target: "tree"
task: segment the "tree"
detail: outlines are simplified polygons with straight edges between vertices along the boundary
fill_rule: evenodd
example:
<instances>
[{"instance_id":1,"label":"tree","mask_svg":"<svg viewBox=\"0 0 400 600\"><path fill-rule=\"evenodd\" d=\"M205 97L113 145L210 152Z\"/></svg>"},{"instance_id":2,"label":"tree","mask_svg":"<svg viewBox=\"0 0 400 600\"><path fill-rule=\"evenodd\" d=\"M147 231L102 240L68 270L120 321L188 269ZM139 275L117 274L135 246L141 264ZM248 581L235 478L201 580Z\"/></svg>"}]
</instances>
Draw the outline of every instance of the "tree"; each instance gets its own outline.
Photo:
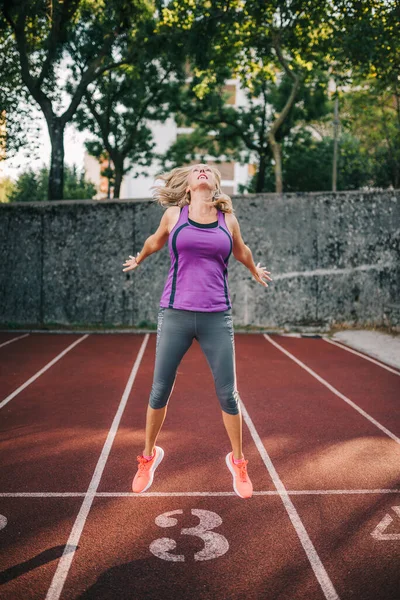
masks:
<instances>
[{"instance_id":1,"label":"tree","mask_svg":"<svg viewBox=\"0 0 400 600\"><path fill-rule=\"evenodd\" d=\"M331 12L335 15L331 25L331 35L329 40L330 56L337 61L343 71L348 70L353 75L366 77L373 75L386 86L392 86L393 89L398 88L398 76L400 60L400 47L399 43L400 29L400 6L398 0L337 0L333 0Z\"/></svg>"},{"instance_id":2,"label":"tree","mask_svg":"<svg viewBox=\"0 0 400 600\"><path fill-rule=\"evenodd\" d=\"M15 185L13 181L10 177L6 176L4 177L0 177L0 203L5 203L9 202L9 198L13 190Z\"/></svg>"},{"instance_id":3,"label":"tree","mask_svg":"<svg viewBox=\"0 0 400 600\"><path fill-rule=\"evenodd\" d=\"M40 108L46 120L52 148L48 196L50 200L63 198L64 158L63 136L66 124L71 121L89 85L105 72L124 64L131 63L135 55L135 37L142 23L152 16L153 6L144 0L109 0L102 2L91 0L54 0L50 3L44 0L1 0L0 11L13 37L13 49L15 61L18 65L20 78L32 98ZM63 89L60 67L73 57L79 57L83 69L79 80L70 80L72 92L65 109L60 108L63 99L61 93Z\"/></svg>"},{"instance_id":4,"label":"tree","mask_svg":"<svg viewBox=\"0 0 400 600\"><path fill-rule=\"evenodd\" d=\"M45 165L36 172L30 168L20 174L9 196L9 202L36 202L45 201L47 197L49 174L49 170ZM85 181L83 170L80 173L75 164L71 168L66 164L65 171L65 196L69 199L82 199L93 198L96 193L96 188L93 183Z\"/></svg>"},{"instance_id":5,"label":"tree","mask_svg":"<svg viewBox=\"0 0 400 600\"><path fill-rule=\"evenodd\" d=\"M46 185L48 182L48 169L44 166L36 172L31 168L28 169L20 174L16 182L13 190L9 198L9 202L37 202L47 200L47 194Z\"/></svg>"},{"instance_id":6,"label":"tree","mask_svg":"<svg viewBox=\"0 0 400 600\"><path fill-rule=\"evenodd\" d=\"M380 184L400 187L400 90L399 75L400 53L400 6L397 0L365 0L361 2L354 0L335 0L334 7L337 17L333 24L331 54L339 66L344 81L354 87L351 93L345 97L346 110L350 111L354 133L359 136L365 146L378 162L375 177Z\"/></svg>"},{"instance_id":7,"label":"tree","mask_svg":"<svg viewBox=\"0 0 400 600\"><path fill-rule=\"evenodd\" d=\"M71 200L91 199L97 194L96 186L91 182L85 180L85 174L84 169L79 169L75 164L70 167L66 165L65 181L64 188L64 194L65 198Z\"/></svg>"},{"instance_id":8,"label":"tree","mask_svg":"<svg viewBox=\"0 0 400 600\"><path fill-rule=\"evenodd\" d=\"M327 136L318 141L307 128L300 127L289 134L285 139L282 145L283 169L283 176L286 192L331 191L332 173L333 137ZM341 153L339 159L339 175L337 185L337 190L358 189L362 186L371 186L373 175L373 167L371 159L362 147L360 141L350 134L344 133L341 139ZM264 185L262 192L273 192L275 188L274 181L274 174L272 166L268 165L266 171ZM256 192L256 177L254 177L248 186L241 186L241 192L247 191L252 193Z\"/></svg>"},{"instance_id":9,"label":"tree","mask_svg":"<svg viewBox=\"0 0 400 600\"><path fill-rule=\"evenodd\" d=\"M267 3L260 0L226 3L214 0L193 3L189 0L176 0L169 3L163 14L165 27L180 27L185 37L194 75L192 89L200 100L215 91L217 85L221 83L219 73L228 67L239 80L250 96L261 99L259 103L254 102L250 112L262 125L251 133L251 122L245 125L251 136L245 135L232 111L218 112L219 120L228 115L223 124L237 130L237 134L248 147L259 154L259 188L263 187L263 176L268 153L272 153L275 171L276 191L282 193L281 131L299 97L300 90L315 85L315 73L323 70L327 49L326 40L330 36L328 2L274 0ZM276 102L277 111L269 112L272 94L278 96L285 89L285 95ZM197 47L194 40L201 40ZM240 116L245 120L244 111Z\"/></svg>"},{"instance_id":10,"label":"tree","mask_svg":"<svg viewBox=\"0 0 400 600\"><path fill-rule=\"evenodd\" d=\"M374 171L374 186L385 187L391 185L395 188L400 187L400 96L385 86L374 76L354 82L352 89L343 95L342 102L343 106L342 111L346 119L346 129L359 139L363 150L370 156Z\"/></svg>"},{"instance_id":11,"label":"tree","mask_svg":"<svg viewBox=\"0 0 400 600\"><path fill-rule=\"evenodd\" d=\"M0 72L1 76L0 95L0 161L13 157L17 151L29 144L32 151L37 147L37 134L40 129L34 121L32 113L31 98L21 79L18 64L15 59L15 50L12 35L6 21L0 12Z\"/></svg>"},{"instance_id":12,"label":"tree","mask_svg":"<svg viewBox=\"0 0 400 600\"><path fill-rule=\"evenodd\" d=\"M188 162L200 154L216 156L223 160L235 160L243 163L257 161L258 167L253 190L258 193L264 189L266 173L274 157L267 133L274 120L274 113L280 112L285 105L292 83L284 74L279 82L266 81L262 75L259 80L253 79L251 89L244 90L247 102L244 106L235 107L227 103L227 94L223 94L223 85L216 86L202 98L198 98L191 90L187 90L181 97L180 107L181 119L178 123L189 126L195 122L196 126L193 133L181 137L173 144L165 155L164 162L175 166L181 162ZM313 82L310 76L307 85L302 83L298 92L297 101L292 106L283 122L275 134L275 140L281 146L293 128L299 123L304 124L329 114L331 106L327 98L327 75L322 72L315 72Z\"/></svg>"},{"instance_id":13,"label":"tree","mask_svg":"<svg viewBox=\"0 0 400 600\"><path fill-rule=\"evenodd\" d=\"M124 65L105 74L89 86L84 95L84 101L78 109L75 116L75 122L79 130L89 130L93 139L85 143L88 152L98 158L108 156L113 166L108 174L114 181L114 198L119 198L123 175L134 168L136 176L140 174L140 168L151 164L154 154L154 144L149 121L162 121L170 116L170 106L178 92L179 86L184 76L180 59L168 52L169 48L165 48L161 55L159 45L149 38L140 45L134 65ZM79 62L74 67L78 68Z\"/></svg>"}]
</instances>

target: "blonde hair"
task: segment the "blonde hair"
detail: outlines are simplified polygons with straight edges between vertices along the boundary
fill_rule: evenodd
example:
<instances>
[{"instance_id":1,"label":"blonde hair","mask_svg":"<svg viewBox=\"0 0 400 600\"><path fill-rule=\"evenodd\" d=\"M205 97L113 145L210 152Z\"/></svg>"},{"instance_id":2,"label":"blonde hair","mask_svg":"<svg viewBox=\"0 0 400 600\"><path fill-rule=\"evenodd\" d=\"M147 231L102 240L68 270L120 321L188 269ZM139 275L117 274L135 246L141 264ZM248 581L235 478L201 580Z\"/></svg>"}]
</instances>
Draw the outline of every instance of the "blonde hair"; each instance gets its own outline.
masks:
<instances>
[{"instance_id":1,"label":"blonde hair","mask_svg":"<svg viewBox=\"0 0 400 600\"><path fill-rule=\"evenodd\" d=\"M154 201L164 207L176 205L182 207L186 204L190 204L190 192L186 193L187 182L189 174L195 165L188 166L175 168L168 172L157 175L156 178L164 181L166 185L158 185L152 186ZM213 194L213 202L216 208L226 213L234 213L232 201L230 197L221 191L221 174L218 169L211 165L207 165L214 174L216 183L216 188Z\"/></svg>"}]
</instances>

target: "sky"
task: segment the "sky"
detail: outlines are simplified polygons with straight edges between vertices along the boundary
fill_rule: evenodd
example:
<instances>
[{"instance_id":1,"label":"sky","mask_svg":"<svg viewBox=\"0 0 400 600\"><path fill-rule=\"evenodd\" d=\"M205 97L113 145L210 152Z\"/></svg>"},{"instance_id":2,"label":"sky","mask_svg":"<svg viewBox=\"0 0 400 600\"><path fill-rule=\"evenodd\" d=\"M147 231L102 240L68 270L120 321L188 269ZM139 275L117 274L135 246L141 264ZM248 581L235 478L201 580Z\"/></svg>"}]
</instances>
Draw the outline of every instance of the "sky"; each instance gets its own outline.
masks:
<instances>
[{"instance_id":1,"label":"sky","mask_svg":"<svg viewBox=\"0 0 400 600\"><path fill-rule=\"evenodd\" d=\"M41 125L41 130L38 141L39 149L35 154L38 158L32 157L32 152L29 148L20 151L15 156L0 163L0 173L4 176L10 177L15 181L18 177L19 173L30 167L34 170L44 165L50 167L51 145L45 118L39 115L38 121ZM72 125L67 125L65 132L64 141L65 163L71 166L74 164L81 170L84 165L84 148L83 143L87 136L87 132L80 132Z\"/></svg>"},{"instance_id":2,"label":"sky","mask_svg":"<svg viewBox=\"0 0 400 600\"><path fill-rule=\"evenodd\" d=\"M41 126L38 143L39 149L33 152L31 148L27 147L19 152L12 158L0 162L0 175L8 176L16 180L20 172L26 170L29 166L34 169L38 169L44 165L50 167L51 145L47 125L44 116L39 107L32 100L32 104L28 107L33 115L34 123ZM83 141L88 138L88 132L79 132L72 124L66 125L64 140L65 164L72 166L74 163L79 169L83 169L84 151ZM60 96L58 102L53 102L53 109L58 116L68 107L71 100L70 96L64 92L64 86L67 79L70 75L70 71L68 67L68 58L64 58L56 69L57 75L57 83L60 90Z\"/></svg>"}]
</instances>

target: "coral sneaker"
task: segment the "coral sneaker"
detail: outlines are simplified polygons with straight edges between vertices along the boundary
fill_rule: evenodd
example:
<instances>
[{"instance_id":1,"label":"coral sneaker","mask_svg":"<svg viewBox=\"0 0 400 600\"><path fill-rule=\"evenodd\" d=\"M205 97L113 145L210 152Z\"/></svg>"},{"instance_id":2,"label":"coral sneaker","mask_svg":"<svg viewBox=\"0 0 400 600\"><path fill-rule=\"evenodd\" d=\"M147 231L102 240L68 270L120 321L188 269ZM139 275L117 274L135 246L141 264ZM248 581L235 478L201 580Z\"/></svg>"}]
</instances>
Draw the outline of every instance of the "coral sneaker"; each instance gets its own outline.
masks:
<instances>
[{"instance_id":1,"label":"coral sneaker","mask_svg":"<svg viewBox=\"0 0 400 600\"><path fill-rule=\"evenodd\" d=\"M239 496L243 498L248 498L252 496L253 486L247 472L247 466L248 460L244 460L242 463L236 464L233 461L233 452L231 452L226 455L226 463L229 469L233 476L233 486L235 493Z\"/></svg>"},{"instance_id":2,"label":"coral sneaker","mask_svg":"<svg viewBox=\"0 0 400 600\"><path fill-rule=\"evenodd\" d=\"M155 446L153 458L148 461L142 456L137 456L138 464L138 470L132 482L132 492L138 493L146 491L152 484L155 470L162 460L164 456L164 451L161 447Z\"/></svg>"}]
</instances>

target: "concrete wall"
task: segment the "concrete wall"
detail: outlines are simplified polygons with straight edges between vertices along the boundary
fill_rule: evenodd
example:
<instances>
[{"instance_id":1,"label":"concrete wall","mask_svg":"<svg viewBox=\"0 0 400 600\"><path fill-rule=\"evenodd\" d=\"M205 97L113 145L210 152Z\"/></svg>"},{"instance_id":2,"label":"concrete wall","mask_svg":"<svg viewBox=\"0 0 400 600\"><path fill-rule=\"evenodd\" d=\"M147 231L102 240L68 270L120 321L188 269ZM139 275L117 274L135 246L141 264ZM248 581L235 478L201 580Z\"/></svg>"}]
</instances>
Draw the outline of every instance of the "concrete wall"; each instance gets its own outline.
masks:
<instances>
[{"instance_id":1,"label":"concrete wall","mask_svg":"<svg viewBox=\"0 0 400 600\"><path fill-rule=\"evenodd\" d=\"M247 269L231 255L229 263L229 281L235 324L277 327L326 326L333 323L364 325L380 325L387 321L391 306L400 303L400 190L370 193L352 192L277 195L273 194L238 196L233 200L243 239L251 248L255 260L268 268L274 281L266 289L254 280ZM163 209L149 200L71 201L11 204L0 205L0 325L4 328L10 324L27 325L56 324L112 326L116 325L141 326L156 322L158 305L170 264L167 244L161 251L150 256L134 272L122 273L122 264L129 255L140 251L146 238L157 229Z\"/></svg>"}]
</instances>

